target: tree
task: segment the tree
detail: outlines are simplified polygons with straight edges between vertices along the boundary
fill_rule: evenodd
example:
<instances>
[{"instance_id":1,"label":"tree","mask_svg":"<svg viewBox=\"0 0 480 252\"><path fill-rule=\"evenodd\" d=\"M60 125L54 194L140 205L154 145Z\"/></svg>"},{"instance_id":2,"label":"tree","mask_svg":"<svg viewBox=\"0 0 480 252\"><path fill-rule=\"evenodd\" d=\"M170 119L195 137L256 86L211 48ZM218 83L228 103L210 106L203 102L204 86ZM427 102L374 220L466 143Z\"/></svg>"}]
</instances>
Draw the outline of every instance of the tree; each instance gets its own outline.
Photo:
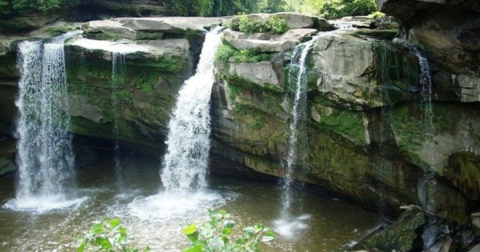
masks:
<instances>
[{"instance_id":1,"label":"tree","mask_svg":"<svg viewBox=\"0 0 480 252\"><path fill-rule=\"evenodd\" d=\"M0 0L0 14L3 15L27 14L38 13L44 13L53 10L68 6L74 6L79 3L79 0L45 0L41 1L33 0Z\"/></svg>"},{"instance_id":2,"label":"tree","mask_svg":"<svg viewBox=\"0 0 480 252\"><path fill-rule=\"evenodd\" d=\"M340 18L346 16L368 15L369 14L376 11L377 9L376 3L372 0L342 0L338 1L334 0L329 0L321 7L321 15L326 18L331 19Z\"/></svg>"},{"instance_id":3,"label":"tree","mask_svg":"<svg viewBox=\"0 0 480 252\"><path fill-rule=\"evenodd\" d=\"M260 3L260 12L270 13L281 12L286 11L285 6L286 8L286 4L284 0L265 0Z\"/></svg>"}]
</instances>

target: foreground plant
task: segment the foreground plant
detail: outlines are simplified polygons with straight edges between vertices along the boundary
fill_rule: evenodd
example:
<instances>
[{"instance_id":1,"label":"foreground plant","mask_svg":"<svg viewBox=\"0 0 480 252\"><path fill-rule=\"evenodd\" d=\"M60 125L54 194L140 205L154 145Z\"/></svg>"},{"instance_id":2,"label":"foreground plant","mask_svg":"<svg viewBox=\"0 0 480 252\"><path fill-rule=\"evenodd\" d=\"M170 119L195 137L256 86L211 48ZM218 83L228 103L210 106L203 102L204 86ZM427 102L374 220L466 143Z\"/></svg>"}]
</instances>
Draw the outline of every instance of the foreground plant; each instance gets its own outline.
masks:
<instances>
[{"instance_id":1,"label":"foreground plant","mask_svg":"<svg viewBox=\"0 0 480 252\"><path fill-rule=\"evenodd\" d=\"M105 218L99 223L94 224L90 229L83 237L79 239L79 244L77 248L77 252L139 252L141 251L146 252L150 251L149 247L142 250L129 246L128 241L127 231L125 227L121 226L121 219L109 219Z\"/></svg>"},{"instance_id":2,"label":"foreground plant","mask_svg":"<svg viewBox=\"0 0 480 252\"><path fill-rule=\"evenodd\" d=\"M208 212L210 220L198 225L193 224L183 229L183 232L191 242L191 246L183 250L183 252L260 252L259 244L263 242L267 242L274 239L274 234L271 229L260 224L256 224L252 226L244 228L241 234L234 234L233 230L235 223L231 218L230 214L222 210L218 211L210 210ZM79 239L78 252L151 252L149 247L142 250L129 245L128 237L126 228L122 226L120 219L111 219L105 218L100 222L95 224Z\"/></svg>"},{"instance_id":3,"label":"foreground plant","mask_svg":"<svg viewBox=\"0 0 480 252\"><path fill-rule=\"evenodd\" d=\"M259 246L260 243L270 241L274 239L274 234L271 229L258 223L252 226L244 228L243 229L241 234L234 234L233 229L235 226L235 222L231 219L231 215L222 210L218 211L210 210L208 212L210 220L198 225L193 224L183 229L183 232L191 242L191 246L183 251L184 252L256 252L260 251Z\"/></svg>"}]
</instances>

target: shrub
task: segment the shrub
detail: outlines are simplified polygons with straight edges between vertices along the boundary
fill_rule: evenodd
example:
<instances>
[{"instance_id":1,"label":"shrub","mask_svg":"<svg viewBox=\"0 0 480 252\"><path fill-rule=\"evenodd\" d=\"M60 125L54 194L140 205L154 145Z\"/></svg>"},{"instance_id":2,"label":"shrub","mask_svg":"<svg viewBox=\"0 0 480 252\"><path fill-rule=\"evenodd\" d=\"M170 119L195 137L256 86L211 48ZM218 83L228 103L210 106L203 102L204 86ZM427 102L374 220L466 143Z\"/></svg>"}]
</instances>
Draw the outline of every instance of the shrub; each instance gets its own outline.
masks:
<instances>
[{"instance_id":1,"label":"shrub","mask_svg":"<svg viewBox=\"0 0 480 252\"><path fill-rule=\"evenodd\" d=\"M250 49L237 50L237 49L227 44L221 44L218 49L216 55L216 60L227 64L230 58L233 58L233 62L258 62L268 60L271 58L271 54L265 53L260 53Z\"/></svg>"},{"instance_id":2,"label":"shrub","mask_svg":"<svg viewBox=\"0 0 480 252\"><path fill-rule=\"evenodd\" d=\"M323 5L320 11L323 17L329 19L333 19L340 18L346 16L368 15L369 14L376 11L377 9L376 3L372 0L330 0Z\"/></svg>"},{"instance_id":3,"label":"shrub","mask_svg":"<svg viewBox=\"0 0 480 252\"><path fill-rule=\"evenodd\" d=\"M279 16L270 16L265 20L260 19L259 17L251 16L243 14L241 16L231 19L225 22L225 25L230 29L247 33L268 32L274 34L281 34L289 30L289 28L284 18Z\"/></svg>"},{"instance_id":4,"label":"shrub","mask_svg":"<svg viewBox=\"0 0 480 252\"><path fill-rule=\"evenodd\" d=\"M40 13L44 13L53 10L58 9L65 6L74 6L78 4L80 0L45 0L41 1L33 0L0 0L0 14L4 15L13 14L17 14Z\"/></svg>"},{"instance_id":5,"label":"shrub","mask_svg":"<svg viewBox=\"0 0 480 252\"><path fill-rule=\"evenodd\" d=\"M210 219L200 225L193 224L183 228L183 232L191 242L191 246L183 250L183 252L259 252L259 243L269 241L274 239L274 234L271 229L260 224L244 228L241 235L234 235L233 230L235 223L231 218L230 214L222 210L218 211L210 210L208 212ZM79 240L79 244L76 250L80 252L147 252L151 251L149 247L142 250L129 245L128 237L126 228L122 226L120 219L111 219L105 218L100 222L93 225Z\"/></svg>"},{"instance_id":6,"label":"shrub","mask_svg":"<svg viewBox=\"0 0 480 252\"><path fill-rule=\"evenodd\" d=\"M208 212L210 220L198 225L193 224L185 228L183 232L191 242L191 246L183 250L183 252L221 252L225 251L232 252L255 252L259 251L259 244L262 242L267 242L274 239L274 234L271 229L260 224L244 228L241 235L234 235L233 230L235 226L235 222L231 218L230 214L222 210L218 211L209 210Z\"/></svg>"},{"instance_id":7,"label":"shrub","mask_svg":"<svg viewBox=\"0 0 480 252\"><path fill-rule=\"evenodd\" d=\"M109 219L105 218L100 222L93 225L90 229L83 237L79 239L79 244L77 247L77 252L138 252L140 251L147 252L151 250L148 247L143 250L129 246L128 242L129 244L126 228L120 225L122 220L118 219Z\"/></svg>"}]
</instances>

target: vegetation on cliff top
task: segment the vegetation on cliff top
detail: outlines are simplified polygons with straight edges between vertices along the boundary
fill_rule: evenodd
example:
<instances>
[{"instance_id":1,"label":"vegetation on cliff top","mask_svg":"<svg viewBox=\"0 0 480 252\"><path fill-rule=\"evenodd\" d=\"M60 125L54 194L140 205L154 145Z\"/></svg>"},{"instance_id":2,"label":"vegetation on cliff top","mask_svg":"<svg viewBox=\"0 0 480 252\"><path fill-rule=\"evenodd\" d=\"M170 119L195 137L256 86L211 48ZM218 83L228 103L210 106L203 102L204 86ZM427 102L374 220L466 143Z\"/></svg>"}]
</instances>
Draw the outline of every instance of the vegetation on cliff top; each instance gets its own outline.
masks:
<instances>
[{"instance_id":1,"label":"vegetation on cliff top","mask_svg":"<svg viewBox=\"0 0 480 252\"><path fill-rule=\"evenodd\" d=\"M44 13L53 10L68 6L74 6L79 3L79 0L45 0L41 1L33 0L0 0L0 16L12 14L13 15L19 15L38 13Z\"/></svg>"},{"instance_id":2,"label":"vegetation on cliff top","mask_svg":"<svg viewBox=\"0 0 480 252\"><path fill-rule=\"evenodd\" d=\"M235 15L239 13L272 13L276 12L289 11L306 13L322 15L327 18L337 18L349 15L367 15L377 10L374 0L259 0L199 0L177 1L169 0L166 4L173 14L179 16L222 16ZM65 7L73 7L80 3L80 0L44 0L40 1L34 0L0 0L0 16L11 16L48 13Z\"/></svg>"}]
</instances>

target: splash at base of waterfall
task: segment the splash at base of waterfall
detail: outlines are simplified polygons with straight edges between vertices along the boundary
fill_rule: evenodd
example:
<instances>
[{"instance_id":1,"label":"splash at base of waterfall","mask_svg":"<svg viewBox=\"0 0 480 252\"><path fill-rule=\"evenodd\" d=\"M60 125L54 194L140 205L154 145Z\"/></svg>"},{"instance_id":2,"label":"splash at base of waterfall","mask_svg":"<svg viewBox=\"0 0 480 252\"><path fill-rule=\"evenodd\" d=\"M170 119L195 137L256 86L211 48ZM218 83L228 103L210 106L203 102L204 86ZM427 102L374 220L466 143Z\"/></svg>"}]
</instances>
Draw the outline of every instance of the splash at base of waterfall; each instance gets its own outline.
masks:
<instances>
[{"instance_id":1,"label":"splash at base of waterfall","mask_svg":"<svg viewBox=\"0 0 480 252\"><path fill-rule=\"evenodd\" d=\"M4 206L5 208L10 209L14 211L25 211L37 213L43 213L50 212L54 210L69 210L77 207L88 199L88 197L84 197L75 199L68 199L61 195L44 195L42 196L38 196L26 197L19 199L13 199L8 201Z\"/></svg>"},{"instance_id":2,"label":"splash at base of waterfall","mask_svg":"<svg viewBox=\"0 0 480 252\"><path fill-rule=\"evenodd\" d=\"M205 191L193 193L181 192L162 192L156 195L145 197L136 197L128 206L128 211L129 215L134 216L142 220L169 220L179 218L183 218L188 215L191 216L203 216L208 209L217 208L227 203L232 201L236 198L236 194L222 195L217 192L205 190Z\"/></svg>"}]
</instances>

